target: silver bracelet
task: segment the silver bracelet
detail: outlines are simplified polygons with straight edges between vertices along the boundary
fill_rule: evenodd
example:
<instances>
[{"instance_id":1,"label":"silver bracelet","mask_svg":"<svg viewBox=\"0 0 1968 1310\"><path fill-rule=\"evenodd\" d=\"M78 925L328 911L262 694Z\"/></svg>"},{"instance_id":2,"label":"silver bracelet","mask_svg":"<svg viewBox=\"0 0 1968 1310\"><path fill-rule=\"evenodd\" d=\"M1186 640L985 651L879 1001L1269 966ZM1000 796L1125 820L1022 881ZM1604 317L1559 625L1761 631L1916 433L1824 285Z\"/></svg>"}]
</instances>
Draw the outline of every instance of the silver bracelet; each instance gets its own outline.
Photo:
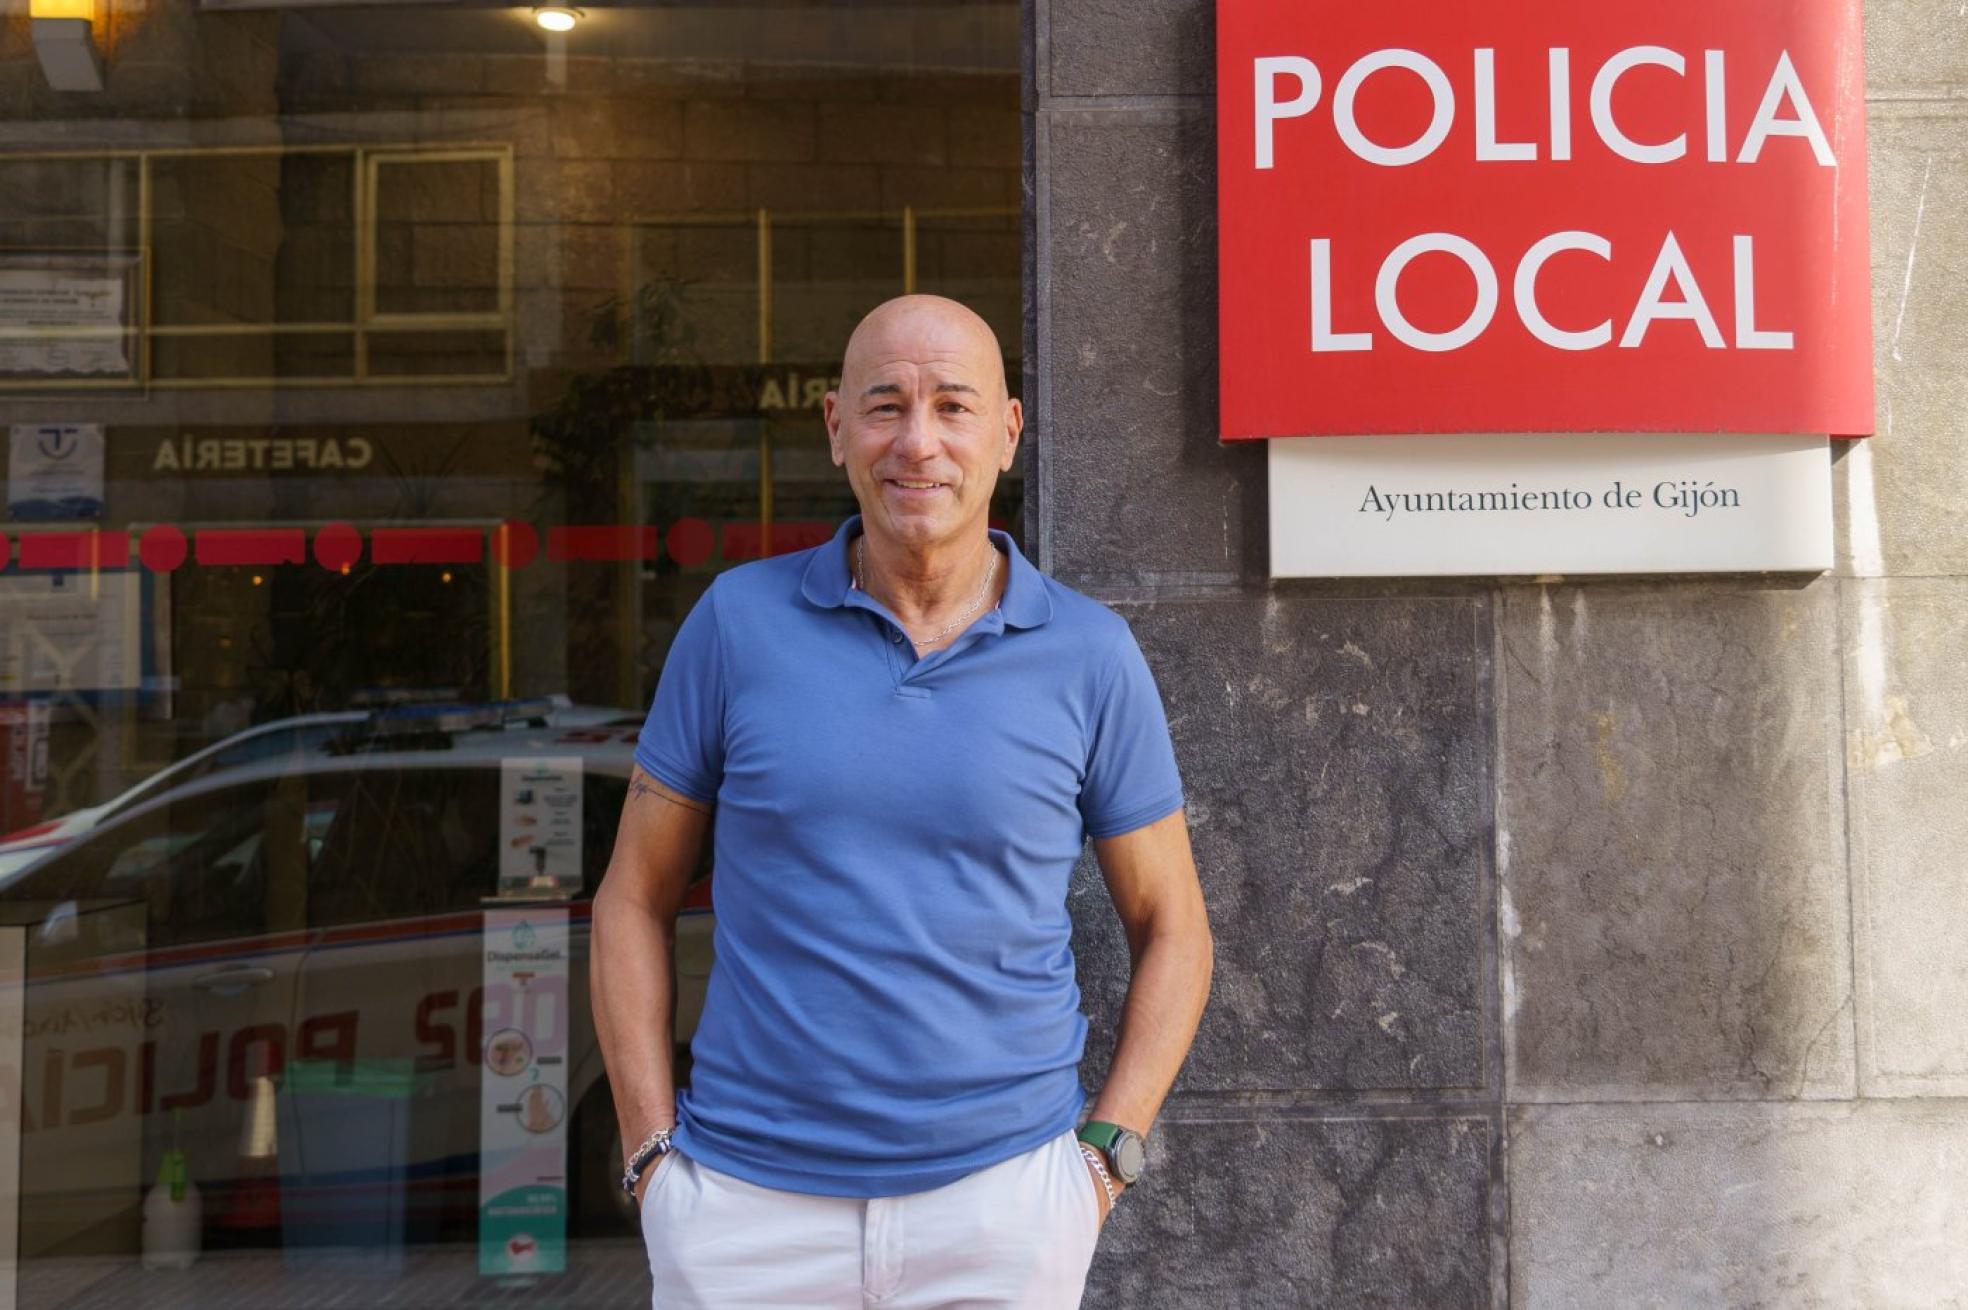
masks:
<instances>
[{"instance_id":1,"label":"silver bracelet","mask_svg":"<svg viewBox=\"0 0 1968 1310\"><path fill-rule=\"evenodd\" d=\"M1088 1163L1093 1167L1106 1194L1110 1208L1118 1202L1109 1172L1104 1161L1097 1150L1085 1143L1079 1143L1079 1150Z\"/></svg>"},{"instance_id":2,"label":"silver bracelet","mask_svg":"<svg viewBox=\"0 0 1968 1310\"><path fill-rule=\"evenodd\" d=\"M652 1162L673 1149L671 1139L673 1129L668 1126L653 1130L650 1134L629 1158L621 1182L624 1191L633 1196L641 1177Z\"/></svg>"}]
</instances>

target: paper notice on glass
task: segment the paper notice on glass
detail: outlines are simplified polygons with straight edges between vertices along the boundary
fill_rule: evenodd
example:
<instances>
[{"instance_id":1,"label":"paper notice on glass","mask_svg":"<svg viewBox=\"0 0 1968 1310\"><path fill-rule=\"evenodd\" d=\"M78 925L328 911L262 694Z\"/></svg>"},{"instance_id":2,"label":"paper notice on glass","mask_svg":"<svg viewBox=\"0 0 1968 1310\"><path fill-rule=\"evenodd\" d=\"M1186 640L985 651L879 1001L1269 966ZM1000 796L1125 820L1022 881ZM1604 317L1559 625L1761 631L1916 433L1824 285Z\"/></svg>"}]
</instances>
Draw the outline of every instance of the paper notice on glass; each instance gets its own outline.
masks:
<instances>
[{"instance_id":1,"label":"paper notice on glass","mask_svg":"<svg viewBox=\"0 0 1968 1310\"><path fill-rule=\"evenodd\" d=\"M128 572L105 572L91 576L66 571L0 576L0 696L39 693L134 690L141 684L143 636L140 578Z\"/></svg>"},{"instance_id":2,"label":"paper notice on glass","mask_svg":"<svg viewBox=\"0 0 1968 1310\"><path fill-rule=\"evenodd\" d=\"M18 521L101 517L104 506L104 427L97 423L70 424L16 424L11 426L8 461L7 504L8 516Z\"/></svg>"},{"instance_id":3,"label":"paper notice on glass","mask_svg":"<svg viewBox=\"0 0 1968 1310\"><path fill-rule=\"evenodd\" d=\"M507 758L502 761L499 895L504 896L548 896L576 894L581 889L583 866L583 816L582 759L578 757Z\"/></svg>"},{"instance_id":4,"label":"paper notice on glass","mask_svg":"<svg viewBox=\"0 0 1968 1310\"><path fill-rule=\"evenodd\" d=\"M557 1273L566 1269L567 1183L567 1053L570 1022L568 912L563 906L531 906L486 910L483 937L483 1029L480 1125L479 1271L486 1275Z\"/></svg>"},{"instance_id":5,"label":"paper notice on glass","mask_svg":"<svg viewBox=\"0 0 1968 1310\"><path fill-rule=\"evenodd\" d=\"M98 263L87 269L41 268L0 269L0 374L79 376L128 375L131 371L125 276Z\"/></svg>"}]
</instances>

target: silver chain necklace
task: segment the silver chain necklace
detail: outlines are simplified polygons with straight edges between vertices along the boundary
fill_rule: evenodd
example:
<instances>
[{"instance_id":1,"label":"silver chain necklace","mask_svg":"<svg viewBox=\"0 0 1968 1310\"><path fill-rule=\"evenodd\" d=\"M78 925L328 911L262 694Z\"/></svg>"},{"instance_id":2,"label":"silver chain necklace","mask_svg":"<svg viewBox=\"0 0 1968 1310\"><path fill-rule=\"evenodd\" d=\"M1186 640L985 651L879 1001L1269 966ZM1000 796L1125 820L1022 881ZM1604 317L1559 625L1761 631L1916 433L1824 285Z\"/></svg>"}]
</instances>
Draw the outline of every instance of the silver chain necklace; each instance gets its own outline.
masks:
<instances>
[{"instance_id":1,"label":"silver chain necklace","mask_svg":"<svg viewBox=\"0 0 1968 1310\"><path fill-rule=\"evenodd\" d=\"M964 627L977 612L994 579L999 553L994 546L990 549L992 557L978 592L962 615L948 626L931 636L919 639L904 628L904 632L916 648L933 645ZM865 535L856 538L855 577L856 585L866 592L865 547Z\"/></svg>"}]
</instances>

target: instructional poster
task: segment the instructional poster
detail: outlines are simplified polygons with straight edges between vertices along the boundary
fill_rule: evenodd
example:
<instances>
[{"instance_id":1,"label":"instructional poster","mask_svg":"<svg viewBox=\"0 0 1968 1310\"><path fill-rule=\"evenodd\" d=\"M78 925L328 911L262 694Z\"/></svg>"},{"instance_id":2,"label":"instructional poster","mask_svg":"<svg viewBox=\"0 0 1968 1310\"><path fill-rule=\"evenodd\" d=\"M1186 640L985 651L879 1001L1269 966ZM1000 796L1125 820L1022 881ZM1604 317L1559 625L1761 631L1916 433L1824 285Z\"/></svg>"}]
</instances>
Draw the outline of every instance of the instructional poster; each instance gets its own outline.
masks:
<instances>
[{"instance_id":1,"label":"instructional poster","mask_svg":"<svg viewBox=\"0 0 1968 1310\"><path fill-rule=\"evenodd\" d=\"M0 695L137 690L142 682L144 637L142 579L131 571L107 571L91 574L60 570L0 576Z\"/></svg>"},{"instance_id":2,"label":"instructional poster","mask_svg":"<svg viewBox=\"0 0 1968 1310\"><path fill-rule=\"evenodd\" d=\"M479 1270L482 1275L559 1273L566 1269L567 1185L566 1136L568 1112L566 1058L570 1018L568 995L568 912L563 905L535 906L487 909L485 913L483 979L484 1009L480 1126Z\"/></svg>"},{"instance_id":3,"label":"instructional poster","mask_svg":"<svg viewBox=\"0 0 1968 1310\"><path fill-rule=\"evenodd\" d=\"M502 760L499 895L543 897L577 894L582 884L583 793L581 757L509 758Z\"/></svg>"}]
</instances>

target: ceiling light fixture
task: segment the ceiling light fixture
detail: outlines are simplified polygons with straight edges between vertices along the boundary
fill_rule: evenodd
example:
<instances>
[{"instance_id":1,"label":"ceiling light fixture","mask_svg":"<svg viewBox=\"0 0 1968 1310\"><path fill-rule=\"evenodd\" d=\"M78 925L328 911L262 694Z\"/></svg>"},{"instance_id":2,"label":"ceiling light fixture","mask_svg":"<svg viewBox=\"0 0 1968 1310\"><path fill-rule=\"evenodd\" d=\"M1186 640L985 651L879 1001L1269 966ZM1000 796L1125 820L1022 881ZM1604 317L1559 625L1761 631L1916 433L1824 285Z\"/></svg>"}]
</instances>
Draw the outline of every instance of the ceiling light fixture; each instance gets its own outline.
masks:
<instances>
[{"instance_id":1,"label":"ceiling light fixture","mask_svg":"<svg viewBox=\"0 0 1968 1310\"><path fill-rule=\"evenodd\" d=\"M570 31L583 16L582 10L558 6L536 8L533 12L534 20L538 26L550 32L563 33Z\"/></svg>"},{"instance_id":2,"label":"ceiling light fixture","mask_svg":"<svg viewBox=\"0 0 1968 1310\"><path fill-rule=\"evenodd\" d=\"M97 16L95 0L30 0L31 39L51 89L59 91L101 91L104 85L101 54L95 43L93 28Z\"/></svg>"}]
</instances>

